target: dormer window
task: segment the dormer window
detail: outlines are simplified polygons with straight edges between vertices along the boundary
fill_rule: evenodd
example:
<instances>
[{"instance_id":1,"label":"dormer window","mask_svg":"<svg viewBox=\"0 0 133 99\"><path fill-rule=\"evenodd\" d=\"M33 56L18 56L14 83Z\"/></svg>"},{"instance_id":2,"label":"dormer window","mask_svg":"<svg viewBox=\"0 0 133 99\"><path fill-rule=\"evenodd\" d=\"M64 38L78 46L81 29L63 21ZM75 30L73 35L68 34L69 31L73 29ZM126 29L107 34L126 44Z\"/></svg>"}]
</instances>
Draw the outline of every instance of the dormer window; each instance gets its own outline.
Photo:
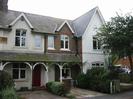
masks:
<instances>
[{"instance_id":1,"label":"dormer window","mask_svg":"<svg viewBox=\"0 0 133 99\"><path fill-rule=\"evenodd\" d=\"M61 49L65 49L68 50L69 48L69 37L66 35L61 35Z\"/></svg>"},{"instance_id":2,"label":"dormer window","mask_svg":"<svg viewBox=\"0 0 133 99\"><path fill-rule=\"evenodd\" d=\"M15 41L15 46L24 47L26 44L26 30L22 29L18 29L16 30Z\"/></svg>"}]
</instances>

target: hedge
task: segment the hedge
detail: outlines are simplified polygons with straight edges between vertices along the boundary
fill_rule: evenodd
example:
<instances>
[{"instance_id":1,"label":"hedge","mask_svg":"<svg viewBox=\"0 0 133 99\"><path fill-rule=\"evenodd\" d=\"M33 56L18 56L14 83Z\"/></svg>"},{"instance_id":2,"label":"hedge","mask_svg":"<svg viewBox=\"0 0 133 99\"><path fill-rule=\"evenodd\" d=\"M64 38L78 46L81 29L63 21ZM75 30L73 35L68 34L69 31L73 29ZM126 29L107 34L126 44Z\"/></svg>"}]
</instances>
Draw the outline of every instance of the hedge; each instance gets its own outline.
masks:
<instances>
[{"instance_id":1,"label":"hedge","mask_svg":"<svg viewBox=\"0 0 133 99\"><path fill-rule=\"evenodd\" d=\"M4 71L0 71L0 90L10 87L14 87L14 83L12 78L10 74Z\"/></svg>"},{"instance_id":2,"label":"hedge","mask_svg":"<svg viewBox=\"0 0 133 99\"><path fill-rule=\"evenodd\" d=\"M64 84L60 82L55 82L54 81L46 83L46 86L47 90L57 95L61 96L65 96L68 91L68 90L65 89Z\"/></svg>"},{"instance_id":3,"label":"hedge","mask_svg":"<svg viewBox=\"0 0 133 99\"><path fill-rule=\"evenodd\" d=\"M110 87L109 89L110 85L110 79L108 79L109 75L109 71L103 68L99 67L94 67L96 68L89 69L86 74L80 74L77 78L77 86L81 88L89 89L102 92L109 93L110 91Z\"/></svg>"},{"instance_id":4,"label":"hedge","mask_svg":"<svg viewBox=\"0 0 133 99\"><path fill-rule=\"evenodd\" d=\"M18 99L18 97L14 88L10 87L11 88L7 88L0 91L0 99Z\"/></svg>"}]
</instances>

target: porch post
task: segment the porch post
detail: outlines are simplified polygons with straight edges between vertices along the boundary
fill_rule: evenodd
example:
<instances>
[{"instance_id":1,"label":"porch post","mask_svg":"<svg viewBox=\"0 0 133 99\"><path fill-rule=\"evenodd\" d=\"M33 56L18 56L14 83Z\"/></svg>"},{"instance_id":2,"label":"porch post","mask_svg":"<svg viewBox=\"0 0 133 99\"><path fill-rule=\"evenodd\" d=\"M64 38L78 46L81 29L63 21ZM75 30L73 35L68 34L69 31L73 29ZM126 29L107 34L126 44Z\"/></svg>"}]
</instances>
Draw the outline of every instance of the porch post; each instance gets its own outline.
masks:
<instances>
[{"instance_id":1,"label":"porch post","mask_svg":"<svg viewBox=\"0 0 133 99\"><path fill-rule=\"evenodd\" d=\"M48 78L48 69L45 74L46 74L46 83L47 83L49 79Z\"/></svg>"},{"instance_id":2,"label":"porch post","mask_svg":"<svg viewBox=\"0 0 133 99\"><path fill-rule=\"evenodd\" d=\"M64 66L59 66L60 70L60 82L62 82L62 67Z\"/></svg>"},{"instance_id":3,"label":"porch post","mask_svg":"<svg viewBox=\"0 0 133 99\"><path fill-rule=\"evenodd\" d=\"M3 70L2 63L1 61L0 64L0 70Z\"/></svg>"}]
</instances>

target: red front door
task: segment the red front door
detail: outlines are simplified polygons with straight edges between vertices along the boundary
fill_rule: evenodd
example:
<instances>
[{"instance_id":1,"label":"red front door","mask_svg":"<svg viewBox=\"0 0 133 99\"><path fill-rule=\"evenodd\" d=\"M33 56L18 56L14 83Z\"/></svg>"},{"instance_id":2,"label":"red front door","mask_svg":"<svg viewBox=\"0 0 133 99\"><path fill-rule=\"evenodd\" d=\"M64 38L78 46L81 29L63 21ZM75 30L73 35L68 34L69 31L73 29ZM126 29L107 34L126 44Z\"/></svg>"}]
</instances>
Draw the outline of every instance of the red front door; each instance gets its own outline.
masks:
<instances>
[{"instance_id":1,"label":"red front door","mask_svg":"<svg viewBox=\"0 0 133 99\"><path fill-rule=\"evenodd\" d=\"M36 65L33 71L33 78L32 82L33 86L40 86L41 76L41 66L37 65L37 67Z\"/></svg>"}]
</instances>

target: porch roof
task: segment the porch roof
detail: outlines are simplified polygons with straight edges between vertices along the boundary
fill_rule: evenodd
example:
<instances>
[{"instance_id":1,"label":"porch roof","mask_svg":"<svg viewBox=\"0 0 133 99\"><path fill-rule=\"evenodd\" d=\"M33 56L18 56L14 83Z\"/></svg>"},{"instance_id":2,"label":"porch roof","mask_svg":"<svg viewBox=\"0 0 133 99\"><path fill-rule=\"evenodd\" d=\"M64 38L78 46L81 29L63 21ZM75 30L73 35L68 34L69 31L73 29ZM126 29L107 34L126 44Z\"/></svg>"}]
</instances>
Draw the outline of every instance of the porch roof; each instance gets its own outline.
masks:
<instances>
[{"instance_id":1,"label":"porch roof","mask_svg":"<svg viewBox=\"0 0 133 99\"><path fill-rule=\"evenodd\" d=\"M19 62L23 61L22 62L26 61L37 62L37 61L40 62L81 62L80 57L75 55L76 54L67 54L69 53L65 54L54 53L40 54L25 53L14 53L0 52L0 61L15 61Z\"/></svg>"}]
</instances>

